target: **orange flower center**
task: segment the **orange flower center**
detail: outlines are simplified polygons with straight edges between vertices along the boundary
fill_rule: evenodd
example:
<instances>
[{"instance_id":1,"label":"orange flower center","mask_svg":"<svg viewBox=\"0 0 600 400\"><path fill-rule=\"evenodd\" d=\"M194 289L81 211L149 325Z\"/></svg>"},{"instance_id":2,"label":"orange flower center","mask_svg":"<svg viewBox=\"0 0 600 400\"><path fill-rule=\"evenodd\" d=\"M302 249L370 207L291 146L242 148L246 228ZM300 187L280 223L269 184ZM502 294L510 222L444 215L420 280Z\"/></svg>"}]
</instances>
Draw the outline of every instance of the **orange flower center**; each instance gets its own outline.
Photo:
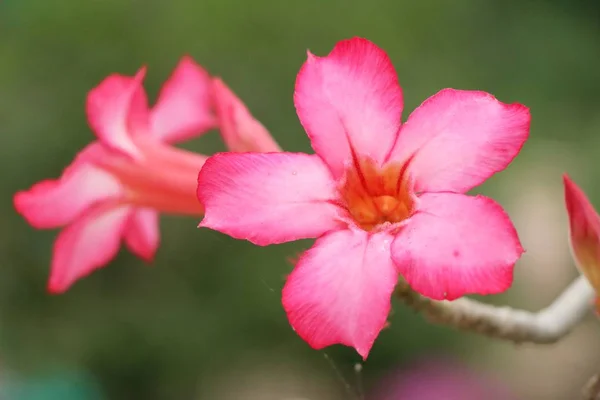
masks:
<instances>
[{"instance_id":1,"label":"orange flower center","mask_svg":"<svg viewBox=\"0 0 600 400\"><path fill-rule=\"evenodd\" d=\"M382 224L389 223L397 223L403 221L411 215L413 208L413 201L410 194L407 180L405 176L406 165L389 165L380 169L375 163L369 160L363 160L356 163L347 171L345 180L340 190L347 209L355 221L362 229L369 231Z\"/></svg>"}]
</instances>

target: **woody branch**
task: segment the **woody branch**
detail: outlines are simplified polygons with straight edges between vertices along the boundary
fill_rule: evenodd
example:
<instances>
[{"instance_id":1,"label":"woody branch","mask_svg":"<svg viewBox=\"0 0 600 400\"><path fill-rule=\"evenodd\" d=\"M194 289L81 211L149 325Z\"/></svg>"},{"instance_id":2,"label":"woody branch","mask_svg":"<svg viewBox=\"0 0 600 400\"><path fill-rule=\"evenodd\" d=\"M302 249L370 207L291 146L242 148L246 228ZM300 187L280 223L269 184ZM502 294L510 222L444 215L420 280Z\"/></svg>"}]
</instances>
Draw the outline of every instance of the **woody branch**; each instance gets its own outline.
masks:
<instances>
[{"instance_id":1,"label":"woody branch","mask_svg":"<svg viewBox=\"0 0 600 400\"><path fill-rule=\"evenodd\" d=\"M496 338L522 343L526 342L542 344L554 343L570 332L587 315L594 295L594 291L585 277L581 276L574 281L547 307L537 312L533 312L504 306L495 306L467 298L462 298L451 302L447 301L435 301L427 298L411 290L407 283L400 283L396 290L397 297L411 308L424 314L427 319L434 323L450 326L460 330L473 332Z\"/></svg>"}]
</instances>

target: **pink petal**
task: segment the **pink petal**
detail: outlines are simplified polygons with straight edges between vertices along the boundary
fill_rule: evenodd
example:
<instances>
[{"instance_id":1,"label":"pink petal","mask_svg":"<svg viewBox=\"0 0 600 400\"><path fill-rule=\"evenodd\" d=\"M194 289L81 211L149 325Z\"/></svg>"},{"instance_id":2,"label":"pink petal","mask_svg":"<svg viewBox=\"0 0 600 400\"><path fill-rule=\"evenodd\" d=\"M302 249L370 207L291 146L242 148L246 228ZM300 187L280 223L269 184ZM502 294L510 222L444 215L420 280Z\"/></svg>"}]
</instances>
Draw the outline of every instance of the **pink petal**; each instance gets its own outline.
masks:
<instances>
[{"instance_id":1,"label":"pink petal","mask_svg":"<svg viewBox=\"0 0 600 400\"><path fill-rule=\"evenodd\" d=\"M342 344L354 347L361 356L366 359L374 341L385 324L390 310L390 298L398 279L398 274L390 256L390 245L392 238L386 231L370 234L363 230L347 230L330 232L317 240L313 247L302 256L296 267L288 278L283 290L283 305L288 315L290 323L297 333L315 349L320 349L333 344Z\"/></svg>"},{"instance_id":2,"label":"pink petal","mask_svg":"<svg viewBox=\"0 0 600 400\"><path fill-rule=\"evenodd\" d=\"M409 171L415 181L416 191L450 191L463 193L483 182L495 173L505 169L520 150L529 135L530 115L528 108L519 104L504 104L486 92L445 89L428 99L412 113L402 128L396 145L391 155L391 160L404 161L414 155Z\"/></svg>"},{"instance_id":3,"label":"pink petal","mask_svg":"<svg viewBox=\"0 0 600 400\"><path fill-rule=\"evenodd\" d=\"M152 209L143 208L139 208L131 213L125 232L125 241L130 251L148 262L152 261L159 244L159 213Z\"/></svg>"},{"instance_id":4,"label":"pink petal","mask_svg":"<svg viewBox=\"0 0 600 400\"><path fill-rule=\"evenodd\" d=\"M147 127L148 112L146 95L142 86L142 82L145 75L145 68L141 68L133 78L115 74L108 77L88 94L86 109L89 124L101 141L106 145L134 157L139 157L142 155L132 140L132 135L137 131L145 131Z\"/></svg>"},{"instance_id":5,"label":"pink petal","mask_svg":"<svg viewBox=\"0 0 600 400\"><path fill-rule=\"evenodd\" d=\"M392 245L392 256L400 273L414 290L425 296L438 300L446 299L452 300L467 294L493 294L502 292L508 289L512 283L514 265L523 252L516 230L506 214L499 205L492 200L482 196L473 197L455 193L426 193L420 197L417 212L396 237Z\"/></svg>"},{"instance_id":6,"label":"pink petal","mask_svg":"<svg viewBox=\"0 0 600 400\"><path fill-rule=\"evenodd\" d=\"M569 219L570 232L570 243L572 252L578 268L582 274L584 274L598 294L600 291L600 217L589 200L584 192L566 175L564 175L565 201Z\"/></svg>"},{"instance_id":7,"label":"pink petal","mask_svg":"<svg viewBox=\"0 0 600 400\"><path fill-rule=\"evenodd\" d=\"M246 107L228 87L219 79L215 79L213 83L213 88L216 112L219 122L220 131L224 141L230 151L239 152L277 152L281 150L269 133L260 122L254 119Z\"/></svg>"},{"instance_id":8,"label":"pink petal","mask_svg":"<svg viewBox=\"0 0 600 400\"><path fill-rule=\"evenodd\" d=\"M198 198L205 207L205 216L200 226L217 230L239 239L246 239L257 245L266 245L307 238L313 238L342 225L339 219L340 208L332 203L337 197L335 184L331 179L328 169L318 156L299 153L220 153L208 159L200 172L198 180Z\"/></svg>"},{"instance_id":9,"label":"pink petal","mask_svg":"<svg viewBox=\"0 0 600 400\"><path fill-rule=\"evenodd\" d=\"M157 103L152 109L151 118L151 128L154 136L171 143L184 141L204 133L215 126L216 122L211 109L210 76L202 67L195 63L191 57L187 56L182 58L172 75L161 89Z\"/></svg>"},{"instance_id":10,"label":"pink petal","mask_svg":"<svg viewBox=\"0 0 600 400\"><path fill-rule=\"evenodd\" d=\"M130 207L112 207L108 205L103 205L92 210L60 232L54 246L54 252L48 289L53 293L61 293L67 290L75 281L88 275L94 270L107 264L118 252L122 235L128 219L130 211Z\"/></svg>"},{"instance_id":11,"label":"pink petal","mask_svg":"<svg viewBox=\"0 0 600 400\"><path fill-rule=\"evenodd\" d=\"M317 57L308 52L308 59L302 67L297 78L294 99L299 118L311 140L313 148L328 164L336 178L341 176L352 159L352 151L369 158L380 164L389 153L397 136L403 105L403 97L393 65L385 52L366 39L355 38L339 42L327 57Z\"/></svg>"},{"instance_id":12,"label":"pink petal","mask_svg":"<svg viewBox=\"0 0 600 400\"><path fill-rule=\"evenodd\" d=\"M120 184L112 175L88 163L78 162L76 160L63 174L59 180L46 180L33 185L29 190L16 193L14 197L14 204L17 212L23 216L29 224L39 229L53 228L62 226L69 223L93 204L111 198L119 197L122 192Z\"/></svg>"}]
</instances>

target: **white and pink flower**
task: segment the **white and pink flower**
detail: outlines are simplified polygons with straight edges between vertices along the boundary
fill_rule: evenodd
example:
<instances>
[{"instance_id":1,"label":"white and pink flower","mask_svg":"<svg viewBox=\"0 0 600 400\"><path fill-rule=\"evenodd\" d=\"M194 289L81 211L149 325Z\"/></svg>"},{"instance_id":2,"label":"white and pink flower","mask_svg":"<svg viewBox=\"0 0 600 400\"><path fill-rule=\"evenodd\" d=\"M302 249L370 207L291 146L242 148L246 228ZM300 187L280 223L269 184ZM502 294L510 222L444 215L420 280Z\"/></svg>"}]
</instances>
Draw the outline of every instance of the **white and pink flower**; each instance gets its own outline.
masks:
<instances>
[{"instance_id":1,"label":"white and pink flower","mask_svg":"<svg viewBox=\"0 0 600 400\"><path fill-rule=\"evenodd\" d=\"M283 305L296 332L313 347L318 349L338 343L354 347L365 359L390 312L390 297L400 276L418 292L435 300L454 299L470 293L487 294L499 293L510 287L515 263L523 252L518 236L507 215L497 203L485 196L469 196L464 194L507 166L518 153L528 137L530 118L529 109L519 104L504 104L485 92L445 89L428 99L401 125L403 97L394 68L385 52L365 39L356 38L339 42L327 57L319 57L309 54L297 77L294 99L298 115L316 154L286 153L223 153L212 156L205 163L198 177L198 196L206 211L201 225L262 246L309 238L317 238L314 246L302 255L283 288Z\"/></svg>"},{"instance_id":2,"label":"white and pink flower","mask_svg":"<svg viewBox=\"0 0 600 400\"><path fill-rule=\"evenodd\" d=\"M64 227L55 243L48 289L54 293L64 292L77 280L106 264L116 256L122 240L132 252L147 261L152 260L159 245L159 213L201 216L204 211L196 196L197 175L207 156L175 148L172 144L191 139L221 125L227 127L223 135L232 151L241 148L257 151L279 151L278 147L263 127L254 120L240 100L219 80L212 77L189 57L184 57L162 88L156 104L150 109L142 84L146 68L140 69L134 77L112 74L89 93L86 106L88 121L98 139L81 151L59 179L39 182L30 189L16 194L13 201L17 210L32 226L41 229Z\"/></svg>"}]
</instances>

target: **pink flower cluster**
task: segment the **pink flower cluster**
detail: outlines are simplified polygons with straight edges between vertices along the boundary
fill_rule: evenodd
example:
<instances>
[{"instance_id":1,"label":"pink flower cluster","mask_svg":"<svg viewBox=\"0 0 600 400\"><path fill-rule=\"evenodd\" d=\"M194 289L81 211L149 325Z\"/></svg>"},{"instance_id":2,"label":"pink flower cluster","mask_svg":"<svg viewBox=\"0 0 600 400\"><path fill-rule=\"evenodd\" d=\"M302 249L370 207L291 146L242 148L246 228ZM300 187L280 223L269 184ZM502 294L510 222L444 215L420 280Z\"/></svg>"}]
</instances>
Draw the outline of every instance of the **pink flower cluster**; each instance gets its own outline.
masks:
<instances>
[{"instance_id":1,"label":"pink flower cluster","mask_svg":"<svg viewBox=\"0 0 600 400\"><path fill-rule=\"evenodd\" d=\"M184 58L162 89L156 105L149 109L142 85L144 68L133 77L111 75L88 94L87 118L98 139L83 150L58 180L44 181L15 196L15 207L35 228L65 227L56 241L50 279L50 290L58 293L113 258L123 239L129 250L149 261L158 247L158 216L159 212L204 216L201 225L262 246L316 237L315 245L302 255L283 287L283 305L294 330L315 349L338 343L353 346L365 359L389 315L391 295L399 279L404 280L416 291L435 300L452 300L467 294L492 294L504 291L512 284L513 268L523 251L514 227L501 207L490 198L465 194L510 164L529 136L530 110L519 104L504 104L486 92L445 89L429 98L402 123L403 95L393 66L385 52L364 38L340 41L325 58L309 54L297 78L293 102L315 154L282 152L262 125L249 112L221 80L212 77L188 58ZM208 157L175 148L171 144L195 137L212 128L219 129L229 151Z\"/></svg>"},{"instance_id":2,"label":"pink flower cluster","mask_svg":"<svg viewBox=\"0 0 600 400\"><path fill-rule=\"evenodd\" d=\"M264 128L254 120L240 100L218 79L212 77L189 57L184 57L162 88L156 104L150 108L142 84L147 69L141 68L133 77L114 74L106 78L87 95L86 110L89 125L98 138L82 150L58 179L41 181L28 190L17 193L14 198L15 209L33 226L40 229L64 227L55 243L48 289L54 293L65 292L75 281L113 260L123 240L131 252L148 261L152 260L159 244L159 212L201 216L204 209L195 196L197 175L208 157L176 148L173 144L197 137L218 126L225 142L232 151L278 151L279 147Z\"/></svg>"}]
</instances>

